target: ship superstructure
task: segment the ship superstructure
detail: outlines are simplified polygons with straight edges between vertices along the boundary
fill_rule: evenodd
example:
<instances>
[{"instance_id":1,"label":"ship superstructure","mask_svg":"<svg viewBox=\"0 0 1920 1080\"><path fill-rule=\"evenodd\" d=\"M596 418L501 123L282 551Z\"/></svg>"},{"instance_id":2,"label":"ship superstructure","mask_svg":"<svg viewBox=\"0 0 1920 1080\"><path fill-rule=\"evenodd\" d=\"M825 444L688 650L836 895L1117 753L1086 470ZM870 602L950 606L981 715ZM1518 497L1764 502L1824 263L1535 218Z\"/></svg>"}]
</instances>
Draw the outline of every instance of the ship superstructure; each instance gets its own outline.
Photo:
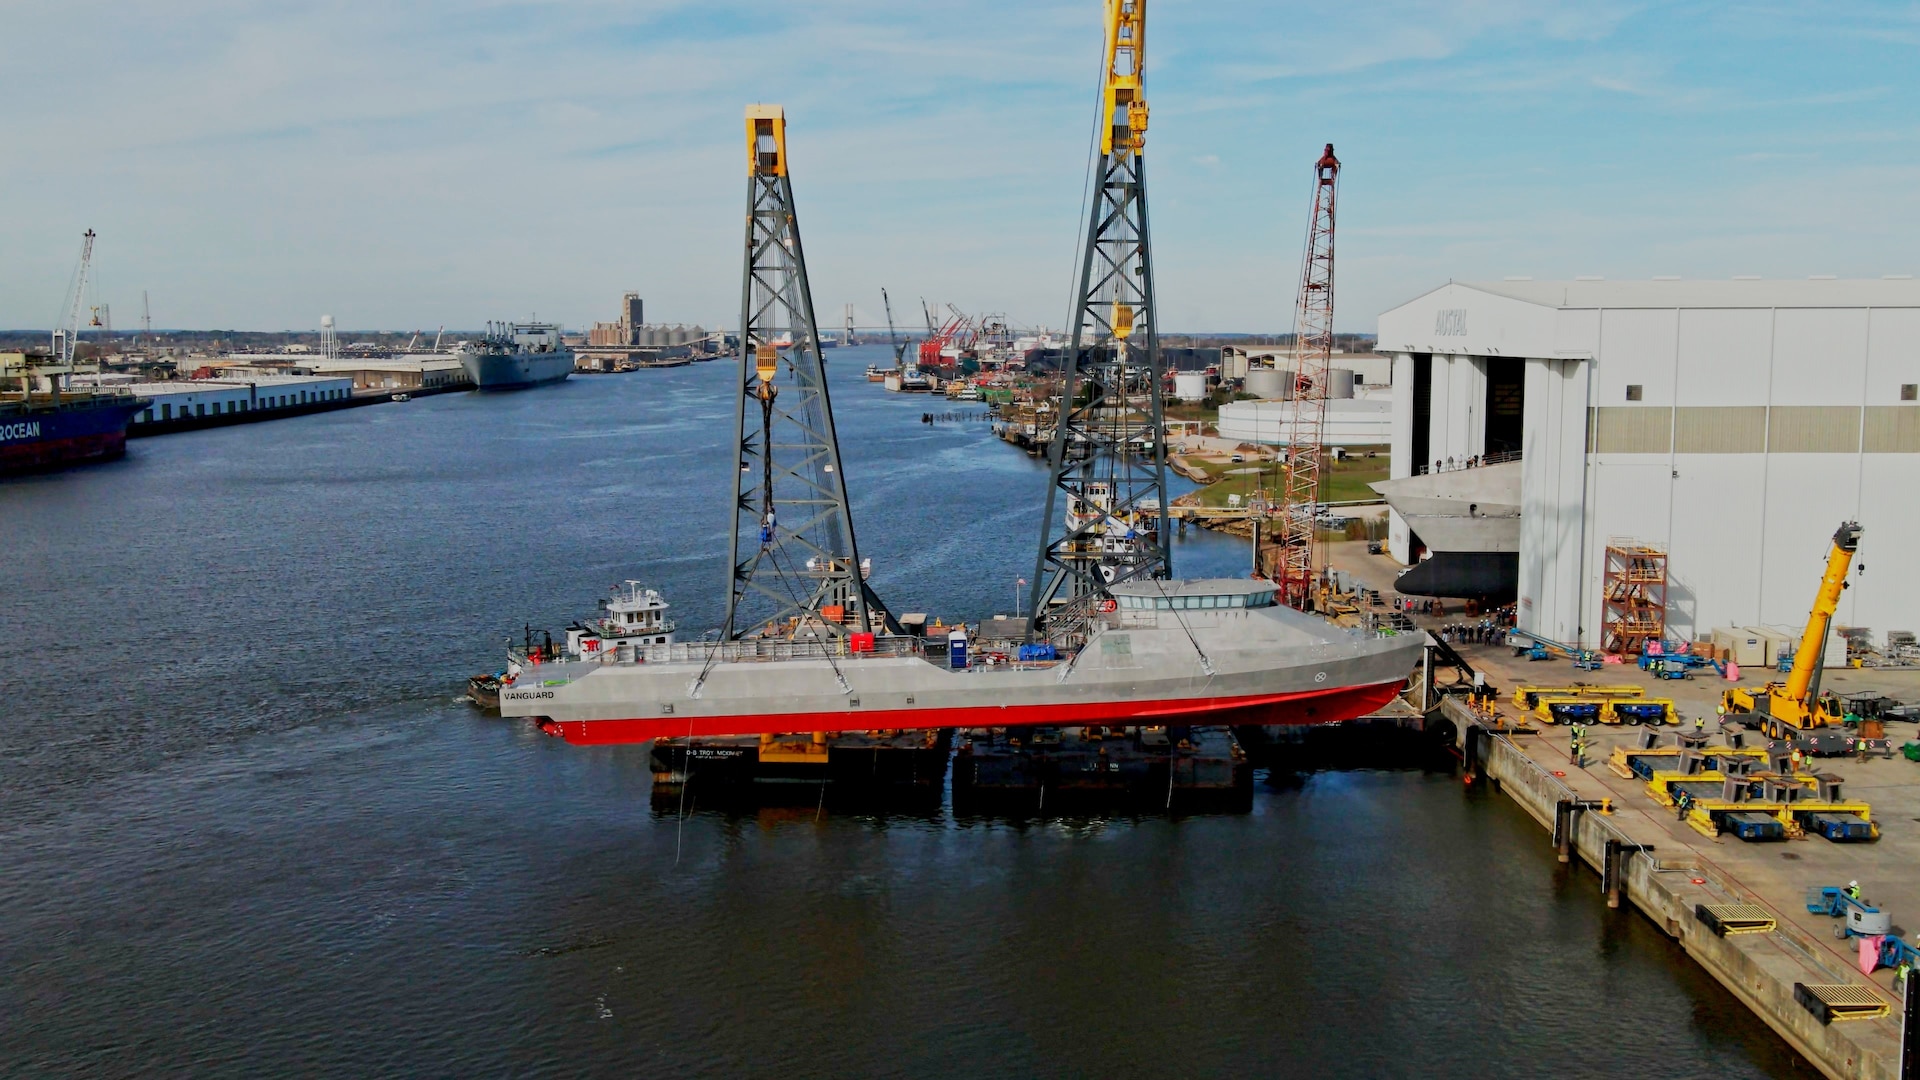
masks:
<instances>
[{"instance_id":1,"label":"ship superstructure","mask_svg":"<svg viewBox=\"0 0 1920 1080\"><path fill-rule=\"evenodd\" d=\"M649 647L673 644L676 626L667 616L670 605L659 592L629 578L623 585L613 587L595 617L577 622L567 630L565 648L567 658L629 662L641 658Z\"/></svg>"}]
</instances>

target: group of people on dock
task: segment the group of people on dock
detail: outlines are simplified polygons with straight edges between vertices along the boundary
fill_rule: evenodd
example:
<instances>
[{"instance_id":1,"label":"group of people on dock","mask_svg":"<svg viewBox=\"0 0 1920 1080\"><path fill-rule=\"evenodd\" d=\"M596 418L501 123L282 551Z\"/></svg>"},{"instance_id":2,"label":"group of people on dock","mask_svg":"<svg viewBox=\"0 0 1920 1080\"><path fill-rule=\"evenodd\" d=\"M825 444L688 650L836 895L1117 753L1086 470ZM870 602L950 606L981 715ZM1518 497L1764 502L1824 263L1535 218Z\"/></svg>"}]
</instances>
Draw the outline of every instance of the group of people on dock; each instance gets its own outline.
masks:
<instances>
[{"instance_id":1,"label":"group of people on dock","mask_svg":"<svg viewBox=\"0 0 1920 1080\"><path fill-rule=\"evenodd\" d=\"M1497 644L1504 640L1507 628L1490 617L1477 623L1454 623L1443 626L1439 631L1439 636L1446 644Z\"/></svg>"}]
</instances>

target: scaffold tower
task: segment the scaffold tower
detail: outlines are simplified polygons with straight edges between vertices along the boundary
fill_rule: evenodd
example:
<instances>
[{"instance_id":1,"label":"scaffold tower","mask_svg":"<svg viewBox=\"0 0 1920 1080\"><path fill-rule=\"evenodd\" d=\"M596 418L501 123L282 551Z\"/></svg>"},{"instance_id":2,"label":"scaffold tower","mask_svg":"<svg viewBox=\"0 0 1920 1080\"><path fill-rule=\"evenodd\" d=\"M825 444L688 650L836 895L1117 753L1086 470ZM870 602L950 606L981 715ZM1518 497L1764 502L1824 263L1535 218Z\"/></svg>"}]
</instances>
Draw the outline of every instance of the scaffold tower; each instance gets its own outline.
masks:
<instances>
[{"instance_id":1,"label":"scaffold tower","mask_svg":"<svg viewBox=\"0 0 1920 1080\"><path fill-rule=\"evenodd\" d=\"M1662 547L1622 538L1612 538L1606 546L1603 579L1602 645L1607 652L1636 655L1643 652L1647 642L1660 640L1664 637L1667 581L1667 553Z\"/></svg>"}]
</instances>

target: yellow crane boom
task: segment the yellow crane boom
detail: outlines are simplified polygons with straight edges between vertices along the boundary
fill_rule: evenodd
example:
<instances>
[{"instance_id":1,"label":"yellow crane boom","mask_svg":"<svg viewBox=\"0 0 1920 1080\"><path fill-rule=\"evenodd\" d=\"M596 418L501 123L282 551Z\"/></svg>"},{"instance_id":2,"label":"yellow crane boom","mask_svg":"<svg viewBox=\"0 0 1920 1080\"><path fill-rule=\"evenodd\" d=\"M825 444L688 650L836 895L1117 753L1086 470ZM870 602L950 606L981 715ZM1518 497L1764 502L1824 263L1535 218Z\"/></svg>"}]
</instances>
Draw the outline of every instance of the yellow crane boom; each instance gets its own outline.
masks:
<instances>
[{"instance_id":1,"label":"yellow crane boom","mask_svg":"<svg viewBox=\"0 0 1920 1080\"><path fill-rule=\"evenodd\" d=\"M1785 688L1785 695L1796 700L1805 701L1823 660L1827 639L1840 597L1847 586L1846 577L1862 532L1861 526L1855 522L1846 522L1835 532L1826 570L1814 603Z\"/></svg>"},{"instance_id":2,"label":"yellow crane boom","mask_svg":"<svg viewBox=\"0 0 1920 1080\"><path fill-rule=\"evenodd\" d=\"M1819 675L1823 664L1826 644L1841 595L1848 586L1846 579L1863 530L1857 522L1847 521L1836 530L1824 573L1786 683L1771 682L1757 690L1736 689L1727 691L1723 699L1729 712L1764 714L1785 725L1801 730L1840 722L1840 717L1819 700Z\"/></svg>"},{"instance_id":3,"label":"yellow crane boom","mask_svg":"<svg viewBox=\"0 0 1920 1080\"><path fill-rule=\"evenodd\" d=\"M1118 149L1139 153L1143 148L1148 119L1148 107L1143 95L1144 32L1145 0L1107 0L1106 74L1103 93L1102 154L1110 156Z\"/></svg>"}]
</instances>

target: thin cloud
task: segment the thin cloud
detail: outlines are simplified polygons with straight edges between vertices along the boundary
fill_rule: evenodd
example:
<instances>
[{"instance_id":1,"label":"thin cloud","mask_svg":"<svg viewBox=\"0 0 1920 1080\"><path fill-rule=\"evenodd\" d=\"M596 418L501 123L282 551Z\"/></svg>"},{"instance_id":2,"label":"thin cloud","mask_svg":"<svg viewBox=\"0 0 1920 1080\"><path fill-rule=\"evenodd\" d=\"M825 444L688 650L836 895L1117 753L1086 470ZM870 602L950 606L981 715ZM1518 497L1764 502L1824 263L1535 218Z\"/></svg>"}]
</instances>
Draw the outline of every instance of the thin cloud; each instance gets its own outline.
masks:
<instances>
[{"instance_id":1,"label":"thin cloud","mask_svg":"<svg viewBox=\"0 0 1920 1080\"><path fill-rule=\"evenodd\" d=\"M920 5L844 0L781 8L759 3L322 0L296 7L259 0L83 0L9 8L8 41L20 55L53 55L86 40L87 79L17 81L0 116L0 140L35 151L0 157L9 213L0 225L0 325L43 325L58 306L81 230L98 228L100 273L127 310L143 287L177 325L310 326L324 308L358 326L471 325L502 312L536 310L574 324L610 317L619 292L637 288L666 320L725 324L737 302L742 104L776 100L788 106L797 188L818 304L875 306L879 286L1058 325L1075 261L1100 35L1094 0ZM1369 330L1376 311L1445 279L1559 273L1778 272L1818 253L1818 270L1886 267L1920 221L1914 182L1920 130L1904 106L1920 89L1905 36L1920 29L1913 12L1489 0L1394 0L1333 10L1297 2L1162 0L1153 6L1147 70L1155 245L1163 310L1216 329L1285 329L1313 156L1331 140L1343 157L1340 327ZM1821 241L1818 209L1835 181L1850 193Z\"/></svg>"}]
</instances>

